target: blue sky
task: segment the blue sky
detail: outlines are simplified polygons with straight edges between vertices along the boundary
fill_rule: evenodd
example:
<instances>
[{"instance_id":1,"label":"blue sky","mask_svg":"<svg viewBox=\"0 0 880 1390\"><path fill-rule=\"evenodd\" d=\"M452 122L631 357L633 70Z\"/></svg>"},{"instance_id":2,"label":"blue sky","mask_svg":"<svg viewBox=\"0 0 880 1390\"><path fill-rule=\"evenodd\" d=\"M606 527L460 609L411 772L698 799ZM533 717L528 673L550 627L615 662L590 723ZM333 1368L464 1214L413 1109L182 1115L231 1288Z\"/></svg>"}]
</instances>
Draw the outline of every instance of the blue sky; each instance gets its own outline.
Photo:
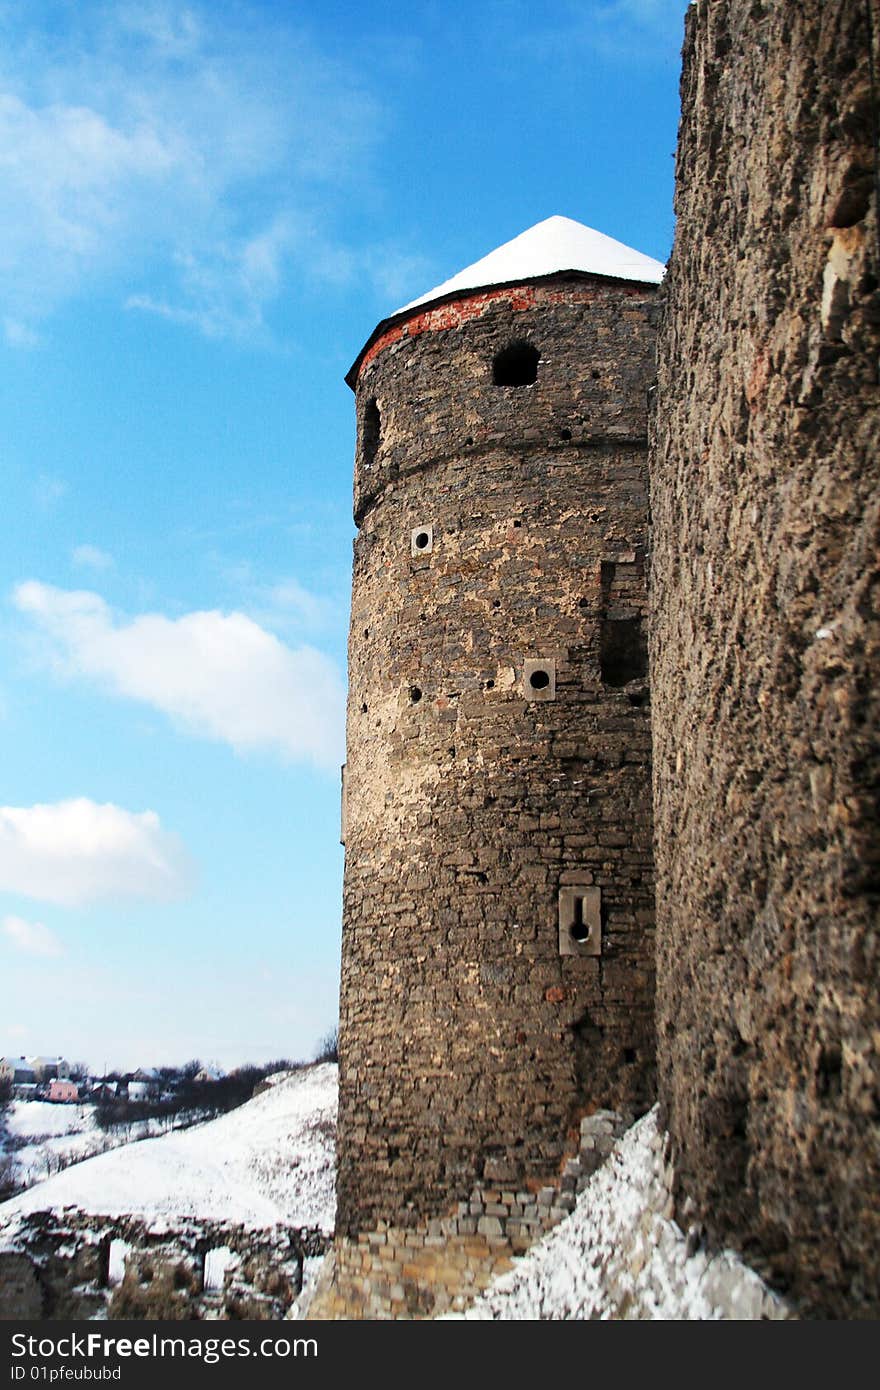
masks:
<instances>
[{"instance_id":1,"label":"blue sky","mask_svg":"<svg viewBox=\"0 0 880 1390\"><path fill-rule=\"evenodd\" d=\"M564 213L665 261L673 241L672 192L683 0L432 2L36 0L25 6L0 0L0 452L5 542L0 555L0 1053L62 1053L98 1068L203 1059L226 1065L309 1054L336 1019L342 861L338 838L350 557L353 399L342 377L378 320L546 216Z\"/></svg>"}]
</instances>

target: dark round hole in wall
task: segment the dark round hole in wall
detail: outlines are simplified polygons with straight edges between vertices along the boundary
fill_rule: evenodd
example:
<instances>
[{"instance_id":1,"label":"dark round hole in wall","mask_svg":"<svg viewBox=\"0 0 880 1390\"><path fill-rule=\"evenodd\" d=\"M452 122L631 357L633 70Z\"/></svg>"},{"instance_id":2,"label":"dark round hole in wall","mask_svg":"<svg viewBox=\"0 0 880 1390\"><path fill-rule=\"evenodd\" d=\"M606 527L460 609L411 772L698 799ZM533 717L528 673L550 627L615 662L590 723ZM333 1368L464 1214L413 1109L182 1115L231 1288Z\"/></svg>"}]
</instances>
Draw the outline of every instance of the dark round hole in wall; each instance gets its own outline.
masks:
<instances>
[{"instance_id":1,"label":"dark round hole in wall","mask_svg":"<svg viewBox=\"0 0 880 1390\"><path fill-rule=\"evenodd\" d=\"M500 599L495 599L492 604L493 608L497 609L501 606Z\"/></svg>"},{"instance_id":2,"label":"dark round hole in wall","mask_svg":"<svg viewBox=\"0 0 880 1390\"><path fill-rule=\"evenodd\" d=\"M467 436L464 441L465 446L472 446L474 441L472 436Z\"/></svg>"},{"instance_id":3,"label":"dark round hole in wall","mask_svg":"<svg viewBox=\"0 0 880 1390\"><path fill-rule=\"evenodd\" d=\"M535 347L527 343L520 342L513 344L497 354L493 362L493 382L497 385L518 387L532 384L536 381L540 354Z\"/></svg>"},{"instance_id":4,"label":"dark round hole in wall","mask_svg":"<svg viewBox=\"0 0 880 1390\"><path fill-rule=\"evenodd\" d=\"M559 430L559 435L560 439L564 441L569 441L572 437L572 433L570 429L564 428Z\"/></svg>"},{"instance_id":5,"label":"dark round hole in wall","mask_svg":"<svg viewBox=\"0 0 880 1390\"><path fill-rule=\"evenodd\" d=\"M365 628L363 634L364 638L368 638L369 636L369 628Z\"/></svg>"},{"instance_id":6,"label":"dark round hole in wall","mask_svg":"<svg viewBox=\"0 0 880 1390\"><path fill-rule=\"evenodd\" d=\"M536 669L530 674L529 679L530 686L536 690L542 690L548 688L550 684L550 677L548 671L541 669Z\"/></svg>"},{"instance_id":7,"label":"dark round hole in wall","mask_svg":"<svg viewBox=\"0 0 880 1390\"><path fill-rule=\"evenodd\" d=\"M570 928L570 936L577 944L583 944L589 938L590 932L589 926L583 922L576 922Z\"/></svg>"},{"instance_id":8,"label":"dark round hole in wall","mask_svg":"<svg viewBox=\"0 0 880 1390\"><path fill-rule=\"evenodd\" d=\"M418 703L422 697L422 692L420 688L416 686L411 686L409 693L410 699L412 703Z\"/></svg>"},{"instance_id":9,"label":"dark round hole in wall","mask_svg":"<svg viewBox=\"0 0 880 1390\"><path fill-rule=\"evenodd\" d=\"M430 537L427 531L419 531L415 537L415 546L419 549L424 549L429 545Z\"/></svg>"},{"instance_id":10,"label":"dark round hole in wall","mask_svg":"<svg viewBox=\"0 0 880 1390\"><path fill-rule=\"evenodd\" d=\"M598 380L601 374L599 370L593 369L591 372L591 377L596 380Z\"/></svg>"},{"instance_id":11,"label":"dark round hole in wall","mask_svg":"<svg viewBox=\"0 0 880 1390\"><path fill-rule=\"evenodd\" d=\"M578 602L579 608L584 609L590 607L590 600L586 598L581 598Z\"/></svg>"},{"instance_id":12,"label":"dark round hole in wall","mask_svg":"<svg viewBox=\"0 0 880 1390\"><path fill-rule=\"evenodd\" d=\"M368 707L366 703L362 703L361 710L364 714L368 712Z\"/></svg>"},{"instance_id":13,"label":"dark round hole in wall","mask_svg":"<svg viewBox=\"0 0 880 1390\"><path fill-rule=\"evenodd\" d=\"M495 683L493 679L488 679L485 683L485 689L490 690L494 689Z\"/></svg>"},{"instance_id":14,"label":"dark round hole in wall","mask_svg":"<svg viewBox=\"0 0 880 1390\"><path fill-rule=\"evenodd\" d=\"M514 519L512 524L514 528L519 528L523 525L520 519Z\"/></svg>"},{"instance_id":15,"label":"dark round hole in wall","mask_svg":"<svg viewBox=\"0 0 880 1390\"><path fill-rule=\"evenodd\" d=\"M639 707L643 706L647 701L648 695L647 691L642 689L627 692L628 701L632 706Z\"/></svg>"}]
</instances>

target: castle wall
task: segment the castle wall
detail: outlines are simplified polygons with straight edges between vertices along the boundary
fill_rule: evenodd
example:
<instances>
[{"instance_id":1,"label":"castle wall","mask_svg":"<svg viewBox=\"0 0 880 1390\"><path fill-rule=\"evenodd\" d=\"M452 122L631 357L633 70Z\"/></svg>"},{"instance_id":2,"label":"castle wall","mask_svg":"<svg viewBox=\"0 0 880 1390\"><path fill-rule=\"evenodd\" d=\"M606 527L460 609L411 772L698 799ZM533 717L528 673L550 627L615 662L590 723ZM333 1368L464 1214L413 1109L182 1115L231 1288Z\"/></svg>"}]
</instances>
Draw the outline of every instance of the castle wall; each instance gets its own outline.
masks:
<instances>
[{"instance_id":1,"label":"castle wall","mask_svg":"<svg viewBox=\"0 0 880 1390\"><path fill-rule=\"evenodd\" d=\"M653 288L579 278L473 295L418 315L379 338L361 364L357 382L356 538L349 661L348 754L344 795L345 870L340 1035L338 1234L351 1237L384 1221L403 1229L454 1209L475 1187L534 1188L576 1149L579 1117L598 1106L646 1108L653 1094L653 942L649 703L639 636L645 615L646 391L653 374ZM534 385L494 385L492 364L498 352L521 341L541 352ZM561 911L584 921L582 944L560 929L560 889L568 890Z\"/></svg>"},{"instance_id":2,"label":"castle wall","mask_svg":"<svg viewBox=\"0 0 880 1390\"><path fill-rule=\"evenodd\" d=\"M866 12L864 0L802 0L796 5L745 0L698 0L688 14L678 172L676 241L664 292L652 481L652 676L658 888L658 1044L662 1099L680 1181L717 1239L733 1243L808 1310L840 1317L880 1313L880 999L878 995L877 681L878 617L878 274Z\"/></svg>"}]
</instances>

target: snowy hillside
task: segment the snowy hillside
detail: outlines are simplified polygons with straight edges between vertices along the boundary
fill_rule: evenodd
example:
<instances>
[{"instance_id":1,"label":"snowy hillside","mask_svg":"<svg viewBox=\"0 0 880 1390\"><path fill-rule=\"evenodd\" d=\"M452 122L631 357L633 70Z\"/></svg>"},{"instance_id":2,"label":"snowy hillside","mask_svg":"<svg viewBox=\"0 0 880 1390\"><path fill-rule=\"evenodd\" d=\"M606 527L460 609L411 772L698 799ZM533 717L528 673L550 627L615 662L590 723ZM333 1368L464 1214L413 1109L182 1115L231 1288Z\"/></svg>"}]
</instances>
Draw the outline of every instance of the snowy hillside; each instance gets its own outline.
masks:
<instances>
[{"instance_id":1,"label":"snowy hillside","mask_svg":"<svg viewBox=\"0 0 880 1390\"><path fill-rule=\"evenodd\" d=\"M8 1157L14 1165L16 1185L24 1187L31 1186L66 1164L110 1146L104 1143L105 1137L94 1125L94 1112L91 1106L51 1104L47 1101L11 1101L0 1116L0 1154Z\"/></svg>"},{"instance_id":2,"label":"snowy hillside","mask_svg":"<svg viewBox=\"0 0 880 1390\"><path fill-rule=\"evenodd\" d=\"M16 1188L28 1188L74 1163L151 1135L165 1132L170 1126L167 1121L154 1119L142 1121L120 1130L103 1131L95 1122L94 1106L86 1104L60 1104L41 1101L16 1101L10 1103L0 1116L0 1159L5 1158L12 1163Z\"/></svg>"},{"instance_id":3,"label":"snowy hillside","mask_svg":"<svg viewBox=\"0 0 880 1390\"><path fill-rule=\"evenodd\" d=\"M88 1213L108 1216L133 1215L150 1221L172 1223L183 1217L223 1220L257 1228L283 1224L318 1227L332 1232L335 1210L334 1178L337 1071L335 1064L323 1064L273 1077L269 1088L244 1105L216 1119L188 1129L133 1143L76 1164L0 1205L0 1229L14 1223L19 1213L72 1207Z\"/></svg>"}]
</instances>

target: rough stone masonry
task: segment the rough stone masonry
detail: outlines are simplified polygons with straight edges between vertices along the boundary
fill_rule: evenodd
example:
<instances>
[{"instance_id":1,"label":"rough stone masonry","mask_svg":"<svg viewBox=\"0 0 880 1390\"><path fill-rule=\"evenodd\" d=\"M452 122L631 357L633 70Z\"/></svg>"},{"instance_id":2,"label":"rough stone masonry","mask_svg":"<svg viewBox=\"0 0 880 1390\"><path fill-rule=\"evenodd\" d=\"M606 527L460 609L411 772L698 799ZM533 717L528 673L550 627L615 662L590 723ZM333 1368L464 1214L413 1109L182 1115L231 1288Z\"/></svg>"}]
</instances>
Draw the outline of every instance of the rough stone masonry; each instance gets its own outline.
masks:
<instances>
[{"instance_id":1,"label":"rough stone masonry","mask_svg":"<svg viewBox=\"0 0 880 1390\"><path fill-rule=\"evenodd\" d=\"M688 1193L717 1239L734 1244L807 1312L841 1317L880 1314L880 997L878 993L878 609L878 352L880 344L875 176L877 101L869 65L869 5L863 0L700 0L688 11L677 176L677 232L664 292L651 486L653 531L651 640L658 884L658 1042L662 1099L679 1177L679 1206ZM873 0L875 54L880 15Z\"/></svg>"}]
</instances>

